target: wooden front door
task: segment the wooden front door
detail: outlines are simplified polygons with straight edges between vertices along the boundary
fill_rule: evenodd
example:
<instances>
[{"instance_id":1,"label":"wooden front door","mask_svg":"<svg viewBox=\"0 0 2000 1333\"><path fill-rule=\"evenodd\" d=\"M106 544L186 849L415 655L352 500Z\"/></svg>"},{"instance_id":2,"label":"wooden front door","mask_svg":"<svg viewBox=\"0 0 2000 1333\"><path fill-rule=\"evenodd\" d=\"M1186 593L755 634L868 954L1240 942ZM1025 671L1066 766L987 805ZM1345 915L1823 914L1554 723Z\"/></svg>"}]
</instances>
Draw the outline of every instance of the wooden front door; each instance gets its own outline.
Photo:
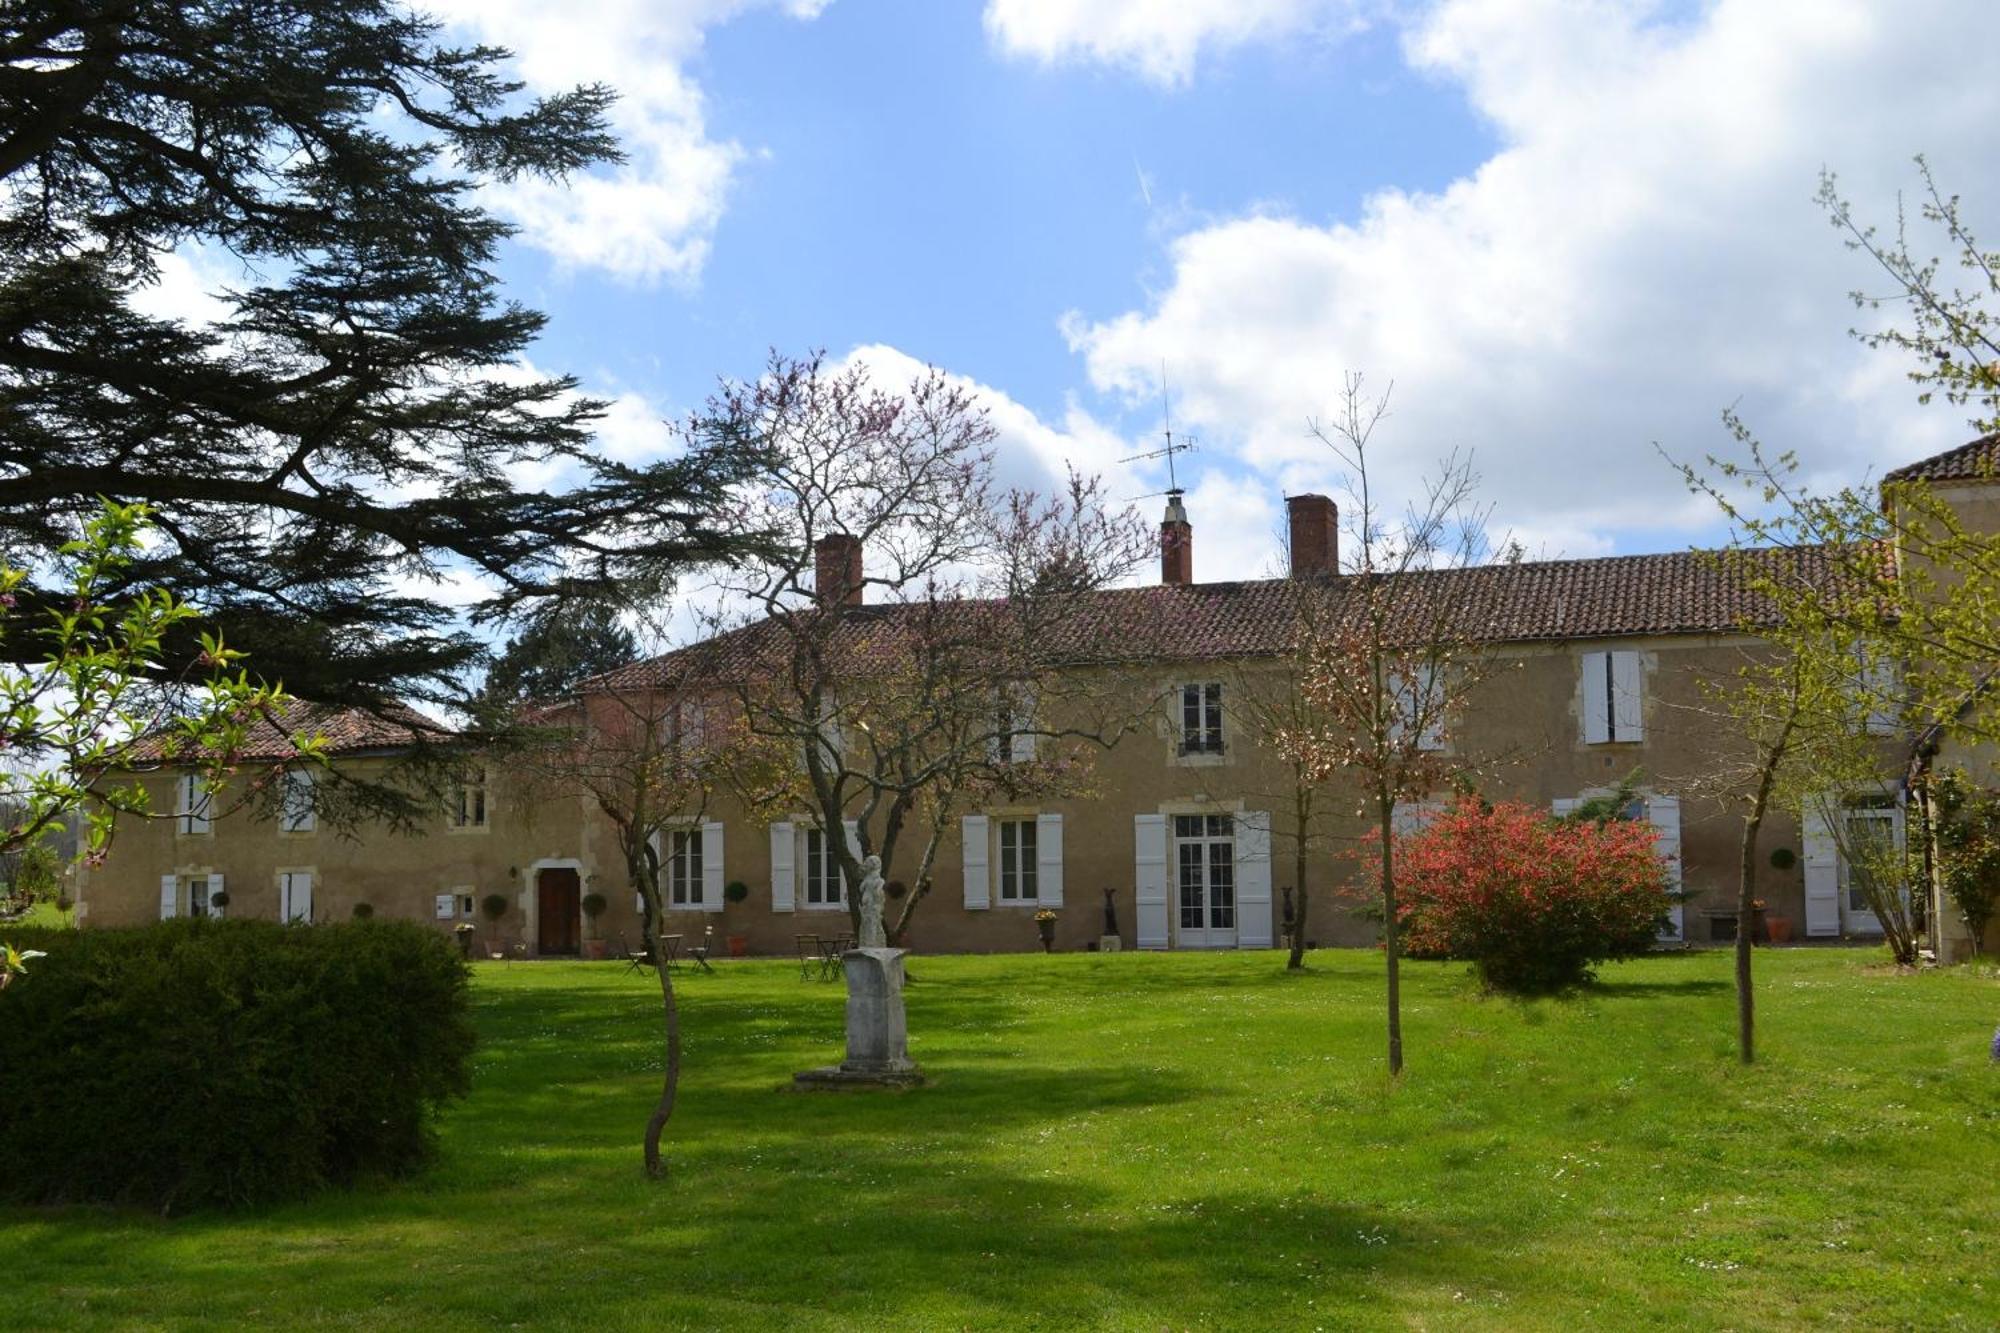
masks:
<instances>
[{"instance_id":1,"label":"wooden front door","mask_svg":"<svg viewBox=\"0 0 2000 1333\"><path fill-rule=\"evenodd\" d=\"M575 868L550 868L540 871L537 882L538 948L542 955L575 955L579 953L580 925L580 877Z\"/></svg>"}]
</instances>

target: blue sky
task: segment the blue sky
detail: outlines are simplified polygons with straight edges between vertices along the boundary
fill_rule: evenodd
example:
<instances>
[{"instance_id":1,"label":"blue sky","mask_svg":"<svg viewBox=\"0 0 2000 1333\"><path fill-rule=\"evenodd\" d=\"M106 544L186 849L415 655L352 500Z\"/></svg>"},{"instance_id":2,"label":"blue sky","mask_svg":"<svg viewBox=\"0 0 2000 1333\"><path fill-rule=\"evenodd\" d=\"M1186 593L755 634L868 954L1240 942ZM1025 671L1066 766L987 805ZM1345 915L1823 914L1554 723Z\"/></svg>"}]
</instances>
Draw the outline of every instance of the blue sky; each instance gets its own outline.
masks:
<instances>
[{"instance_id":1,"label":"blue sky","mask_svg":"<svg viewBox=\"0 0 2000 1333\"><path fill-rule=\"evenodd\" d=\"M535 365L573 372L616 404L604 447L640 455L663 444L657 421L695 405L716 376L754 374L768 347L860 358L891 379L926 361L981 386L1002 430L1003 475L1044 485L1066 461L1106 474L1116 496L1160 490L1157 469L1119 463L1159 429L1158 368L1168 366L1180 423L1201 438L1190 498L1199 579L1256 575L1274 566L1284 493L1339 489L1339 471L1304 431L1351 368L1396 391L1380 443L1384 480L1405 492L1446 452L1473 452L1499 527L1546 556L1674 548L1717 535L1712 512L1682 492L1657 450L1692 459L1725 446L1718 413L1732 403L1826 480L1854 480L1961 439L1962 413L1917 407L1899 363L1855 344L1849 290L1873 280L1811 202L1820 168L1833 167L1864 212L1888 222L1919 150L2000 238L2000 86L1971 33L1990 25L1988 0L1733 0L1671 4L1565 0L640 0L570 7L529 0L442 0L435 6L463 35L510 45L531 88L602 78L626 93L616 117L633 161L560 190L507 190L492 202L524 227L502 266L512 292L552 316Z\"/></svg>"}]
</instances>

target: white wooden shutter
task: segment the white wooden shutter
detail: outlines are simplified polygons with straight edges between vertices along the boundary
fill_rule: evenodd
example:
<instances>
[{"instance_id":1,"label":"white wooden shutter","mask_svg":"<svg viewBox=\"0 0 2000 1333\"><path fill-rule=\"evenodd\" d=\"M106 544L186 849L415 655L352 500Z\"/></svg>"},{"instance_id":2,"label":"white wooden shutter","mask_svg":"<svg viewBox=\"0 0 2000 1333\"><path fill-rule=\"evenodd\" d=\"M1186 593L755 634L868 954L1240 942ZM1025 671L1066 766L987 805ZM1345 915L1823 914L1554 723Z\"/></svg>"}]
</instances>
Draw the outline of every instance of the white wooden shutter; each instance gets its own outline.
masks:
<instances>
[{"instance_id":1,"label":"white wooden shutter","mask_svg":"<svg viewBox=\"0 0 2000 1333\"><path fill-rule=\"evenodd\" d=\"M1683 870L1680 802L1677 797L1656 795L1646 798L1646 813L1657 834L1656 848L1667 866L1669 889L1678 894L1683 885ZM1668 909L1669 925L1660 931L1659 939L1668 942L1684 942L1684 904L1676 899Z\"/></svg>"},{"instance_id":2,"label":"white wooden shutter","mask_svg":"<svg viewBox=\"0 0 2000 1333\"><path fill-rule=\"evenodd\" d=\"M176 917L178 910L179 888L178 876L173 874L163 874L160 881L160 915L162 920Z\"/></svg>"},{"instance_id":3,"label":"white wooden shutter","mask_svg":"<svg viewBox=\"0 0 2000 1333\"><path fill-rule=\"evenodd\" d=\"M434 895L434 916L441 920L450 920L455 918L457 914L456 893L443 893Z\"/></svg>"},{"instance_id":4,"label":"white wooden shutter","mask_svg":"<svg viewBox=\"0 0 2000 1333\"><path fill-rule=\"evenodd\" d=\"M311 832L316 828L316 774L311 770L287 769L281 780L281 801L280 830L289 833Z\"/></svg>"},{"instance_id":5,"label":"white wooden shutter","mask_svg":"<svg viewBox=\"0 0 2000 1333\"><path fill-rule=\"evenodd\" d=\"M287 924L296 922L310 924L312 917L312 898L313 876L311 872L302 871L282 872L279 877L281 921Z\"/></svg>"},{"instance_id":6,"label":"white wooden shutter","mask_svg":"<svg viewBox=\"0 0 2000 1333\"><path fill-rule=\"evenodd\" d=\"M1601 744L1611 741L1609 701L1608 654L1601 652L1585 652L1581 658L1582 686L1583 737L1586 744Z\"/></svg>"},{"instance_id":7,"label":"white wooden shutter","mask_svg":"<svg viewBox=\"0 0 2000 1333\"><path fill-rule=\"evenodd\" d=\"M702 910L710 912L721 912L724 906L723 886L724 882L724 831L722 822L712 821L701 824L702 852Z\"/></svg>"},{"instance_id":8,"label":"white wooden shutter","mask_svg":"<svg viewBox=\"0 0 2000 1333\"><path fill-rule=\"evenodd\" d=\"M1837 804L1829 798L1813 797L1806 801L1801 820L1804 866L1805 932L1808 937L1837 937L1840 931L1838 846L1828 820L1828 811Z\"/></svg>"},{"instance_id":9,"label":"white wooden shutter","mask_svg":"<svg viewBox=\"0 0 2000 1333\"><path fill-rule=\"evenodd\" d=\"M226 915L226 908L216 905L214 900L217 895L225 892L225 885L224 876L219 873L212 873L207 876L207 893L209 901L209 910L212 915L219 918Z\"/></svg>"},{"instance_id":10,"label":"white wooden shutter","mask_svg":"<svg viewBox=\"0 0 2000 1333\"><path fill-rule=\"evenodd\" d=\"M1059 814L1042 814L1037 817L1037 893L1040 904L1049 907L1061 907L1063 903L1063 817Z\"/></svg>"},{"instance_id":11,"label":"white wooden shutter","mask_svg":"<svg viewBox=\"0 0 2000 1333\"><path fill-rule=\"evenodd\" d=\"M1273 940L1271 871L1269 814L1262 812L1241 812L1235 815L1234 846L1239 948L1269 948Z\"/></svg>"},{"instance_id":12,"label":"white wooden shutter","mask_svg":"<svg viewBox=\"0 0 2000 1333\"><path fill-rule=\"evenodd\" d=\"M1445 719L1442 713L1442 698L1438 683L1438 670L1433 664L1420 668L1421 694L1415 698L1422 724L1418 740L1418 749L1424 751L1437 751L1444 749L1444 733Z\"/></svg>"},{"instance_id":13,"label":"white wooden shutter","mask_svg":"<svg viewBox=\"0 0 2000 1333\"><path fill-rule=\"evenodd\" d=\"M1158 814L1141 814L1134 817L1135 841L1136 946L1142 949L1165 949L1169 946L1166 871L1166 817Z\"/></svg>"},{"instance_id":14,"label":"white wooden shutter","mask_svg":"<svg viewBox=\"0 0 2000 1333\"><path fill-rule=\"evenodd\" d=\"M862 851L858 834L858 821L851 819L844 819L842 823L847 846L858 862L862 857ZM846 903L849 887L836 868L835 872L835 881L839 888L841 896L840 901ZM829 846L827 856L832 859L832 850ZM858 893L859 883L851 887Z\"/></svg>"},{"instance_id":15,"label":"white wooden shutter","mask_svg":"<svg viewBox=\"0 0 2000 1333\"><path fill-rule=\"evenodd\" d=\"M788 821L770 824L771 905L774 912L790 912L794 910L796 886L796 854L794 825Z\"/></svg>"},{"instance_id":16,"label":"white wooden shutter","mask_svg":"<svg viewBox=\"0 0 2000 1333\"><path fill-rule=\"evenodd\" d=\"M1023 685L1017 687L1012 699L1012 710L1009 722L1011 751L1009 757L1015 763L1031 762L1036 758L1038 737L1034 734L1036 697L1032 688Z\"/></svg>"},{"instance_id":17,"label":"white wooden shutter","mask_svg":"<svg viewBox=\"0 0 2000 1333\"><path fill-rule=\"evenodd\" d=\"M991 897L989 879L989 821L986 816L970 815L962 818L961 829L964 905L969 910L984 910L990 907Z\"/></svg>"},{"instance_id":18,"label":"white wooden shutter","mask_svg":"<svg viewBox=\"0 0 2000 1333\"><path fill-rule=\"evenodd\" d=\"M1612 739L1619 742L1637 742L1644 740L1641 654L1635 651L1618 651L1611 653Z\"/></svg>"},{"instance_id":19,"label":"white wooden shutter","mask_svg":"<svg viewBox=\"0 0 2000 1333\"><path fill-rule=\"evenodd\" d=\"M1899 730L1903 687L1900 672L1894 659L1877 653L1864 654L1860 676L1866 710L1865 729L1872 734L1892 734Z\"/></svg>"}]
</instances>

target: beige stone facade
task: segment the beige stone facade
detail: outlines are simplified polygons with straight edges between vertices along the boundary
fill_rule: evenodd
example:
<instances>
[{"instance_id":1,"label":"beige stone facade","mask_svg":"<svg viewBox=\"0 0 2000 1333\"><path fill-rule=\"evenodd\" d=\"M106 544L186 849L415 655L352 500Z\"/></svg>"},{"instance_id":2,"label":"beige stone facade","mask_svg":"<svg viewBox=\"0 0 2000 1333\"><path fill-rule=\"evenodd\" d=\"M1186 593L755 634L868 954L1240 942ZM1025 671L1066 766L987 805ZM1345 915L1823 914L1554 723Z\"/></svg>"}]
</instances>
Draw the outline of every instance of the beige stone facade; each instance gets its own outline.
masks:
<instances>
[{"instance_id":1,"label":"beige stone facade","mask_svg":"<svg viewBox=\"0 0 2000 1333\"><path fill-rule=\"evenodd\" d=\"M1237 705L1245 686L1278 667L1257 653L1176 655L1169 648L1154 662L1110 674L1110 689L1150 709L1149 723L1096 757L1087 797L981 809L951 820L929 897L917 908L907 943L924 952L1037 949L1036 909L1058 910L1057 948L1084 949L1099 940L1108 891L1124 948L1256 948L1278 943L1286 888L1311 899L1308 938L1324 946L1369 945L1376 930L1341 894L1350 876L1340 853L1364 833L1356 793L1333 784L1326 796L1340 812L1298 875L1285 768ZM1508 593L1542 600L1509 613L1519 632L1489 634L1492 661L1450 732L1453 750L1478 765L1482 795L1551 807L1610 789L1633 773L1663 850L1692 896L1681 913L1678 942L1709 941L1715 918L1733 911L1742 819L1715 777L1749 756L1700 691L1702 678L1724 678L1758 643L1732 630L1735 603L1703 563L1665 556L1518 566ZM483 821L468 823L459 803L418 833L283 831L271 817L231 814L203 832L166 818L121 828L106 864L80 876L80 918L92 926L136 923L183 911L220 877L229 915L280 918L302 901L299 876L308 876L311 919L345 919L357 902L448 930L470 922L479 941L534 954L640 942L640 915L608 822L585 802L502 766L486 782ZM684 826L663 850L673 907L666 929L691 941L709 933L719 954L733 938L751 954L791 954L800 934L847 934L848 916L807 811L755 817L723 804ZM1768 818L1758 850L1759 896L1804 939L1869 933L1825 847L1792 810ZM1197 711L1220 701L1220 752L1183 746L1190 687ZM1254 598L1258 585L1187 585L1155 590L1173 598ZM153 774L155 810L176 810L176 777ZM577 897L597 891L607 904L595 925L575 919ZM479 906L496 893L507 903L497 924ZM724 888L738 881L749 894L733 903ZM363 754L334 763L379 763Z\"/></svg>"}]
</instances>

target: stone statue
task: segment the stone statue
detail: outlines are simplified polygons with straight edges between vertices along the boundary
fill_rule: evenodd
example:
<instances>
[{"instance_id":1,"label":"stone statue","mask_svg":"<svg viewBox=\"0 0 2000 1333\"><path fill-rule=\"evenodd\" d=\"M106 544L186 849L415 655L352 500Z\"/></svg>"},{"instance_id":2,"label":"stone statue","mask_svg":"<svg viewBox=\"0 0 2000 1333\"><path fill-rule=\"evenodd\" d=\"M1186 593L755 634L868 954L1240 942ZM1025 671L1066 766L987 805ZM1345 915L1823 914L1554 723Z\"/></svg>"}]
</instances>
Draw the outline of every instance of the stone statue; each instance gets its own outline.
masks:
<instances>
[{"instance_id":1,"label":"stone statue","mask_svg":"<svg viewBox=\"0 0 2000 1333\"><path fill-rule=\"evenodd\" d=\"M859 948L886 948L887 944L883 916L885 892L879 856L871 855L862 861L862 882L860 888L860 929Z\"/></svg>"},{"instance_id":2,"label":"stone statue","mask_svg":"<svg viewBox=\"0 0 2000 1333\"><path fill-rule=\"evenodd\" d=\"M1115 890L1108 887L1103 890L1104 904L1104 925L1103 934L1107 936L1117 936L1119 932L1115 903Z\"/></svg>"}]
</instances>

